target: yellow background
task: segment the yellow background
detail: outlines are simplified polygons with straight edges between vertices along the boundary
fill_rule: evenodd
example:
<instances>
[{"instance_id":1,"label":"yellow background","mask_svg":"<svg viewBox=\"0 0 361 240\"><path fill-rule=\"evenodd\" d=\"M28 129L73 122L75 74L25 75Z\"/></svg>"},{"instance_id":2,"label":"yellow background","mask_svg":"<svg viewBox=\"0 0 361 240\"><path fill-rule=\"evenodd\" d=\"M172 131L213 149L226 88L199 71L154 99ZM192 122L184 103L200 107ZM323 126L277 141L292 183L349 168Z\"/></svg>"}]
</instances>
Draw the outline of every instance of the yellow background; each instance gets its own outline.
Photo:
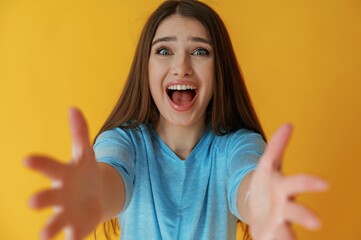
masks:
<instances>
[{"instance_id":1,"label":"yellow background","mask_svg":"<svg viewBox=\"0 0 361 240\"><path fill-rule=\"evenodd\" d=\"M323 229L314 233L295 227L300 239L361 239L360 223L361 143L361 103L359 93L361 89L361 2L357 0L305 0L301 1L235 0L209 0L209 4L216 9L223 18L230 32L243 71L257 110L268 136L283 122L294 123L295 131L284 162L284 174L303 172L318 174L330 182L332 188L326 193L317 195L307 194L298 199L311 207L323 218ZM120 93L129 68L140 29L149 13L162 1L138 0L131 1L113 0L96 1L66 0L0 0L0 205L0 239L37 239L39 231L51 213L51 210L33 211L27 207L27 200L32 193L49 185L49 181L39 174L26 170L22 164L23 157L29 153L40 152L59 157L63 162L70 158L70 135L68 130L67 109L71 106L80 107L87 117L92 137L96 134Z\"/></svg>"}]
</instances>

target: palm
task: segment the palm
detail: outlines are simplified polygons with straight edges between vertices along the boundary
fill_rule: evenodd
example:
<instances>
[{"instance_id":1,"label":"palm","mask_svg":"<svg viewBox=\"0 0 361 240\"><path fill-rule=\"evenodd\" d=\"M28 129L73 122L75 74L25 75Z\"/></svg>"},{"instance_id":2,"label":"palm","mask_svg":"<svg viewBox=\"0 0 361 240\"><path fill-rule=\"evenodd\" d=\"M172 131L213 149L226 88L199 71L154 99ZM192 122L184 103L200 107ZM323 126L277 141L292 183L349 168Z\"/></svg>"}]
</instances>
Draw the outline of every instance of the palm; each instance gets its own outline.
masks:
<instances>
[{"instance_id":1,"label":"palm","mask_svg":"<svg viewBox=\"0 0 361 240\"><path fill-rule=\"evenodd\" d=\"M250 189L249 206L250 216L249 223L251 227L251 233L256 240L270 239L285 240L291 240L296 237L291 227L291 223L297 223L309 229L314 229L318 227L319 223L317 217L308 209L302 206L294 201L296 195L300 193L322 191L326 189L326 183L318 177L307 175L303 175L283 176L280 170L281 163L283 155L291 134L291 128L288 124L278 130L273 136L264 154L261 159L260 163L252 178Z\"/></svg>"},{"instance_id":2,"label":"palm","mask_svg":"<svg viewBox=\"0 0 361 240\"><path fill-rule=\"evenodd\" d=\"M73 143L73 158L70 163L64 164L45 156L32 156L28 158L26 162L29 167L42 173L52 179L52 187L36 194L32 198L30 202L33 208L41 208L51 206L55 206L55 211L54 215L49 221L42 232L42 236L47 239L53 236L62 229L65 228L69 239L80 239L94 229L101 218L101 208L100 199L101 197L100 174L88 137L85 121L81 114L78 110L72 109L70 115L70 121Z\"/></svg>"}]
</instances>

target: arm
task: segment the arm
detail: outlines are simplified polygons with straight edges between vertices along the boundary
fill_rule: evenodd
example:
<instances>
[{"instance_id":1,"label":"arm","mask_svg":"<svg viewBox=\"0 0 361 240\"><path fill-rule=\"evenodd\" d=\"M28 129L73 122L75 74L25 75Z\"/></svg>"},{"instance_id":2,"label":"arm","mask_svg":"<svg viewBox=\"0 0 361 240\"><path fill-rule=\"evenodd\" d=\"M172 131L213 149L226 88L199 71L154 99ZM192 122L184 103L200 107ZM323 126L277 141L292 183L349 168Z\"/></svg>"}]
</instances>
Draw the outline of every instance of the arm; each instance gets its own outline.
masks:
<instances>
[{"instance_id":1,"label":"arm","mask_svg":"<svg viewBox=\"0 0 361 240\"><path fill-rule=\"evenodd\" d=\"M248 210L248 203L250 195L249 189L251 180L254 173L255 172L250 172L242 181L240 185L239 186L237 194L237 201L238 211L240 215L241 216L242 216L244 222L248 224L249 223L248 220L249 215Z\"/></svg>"},{"instance_id":2,"label":"arm","mask_svg":"<svg viewBox=\"0 0 361 240\"><path fill-rule=\"evenodd\" d=\"M101 221L102 222L106 221L114 217L123 209L125 201L125 188L123 179L120 175L114 168L107 164L102 163L98 163L101 173L103 195L102 206L103 211Z\"/></svg>"},{"instance_id":3,"label":"arm","mask_svg":"<svg viewBox=\"0 0 361 240\"><path fill-rule=\"evenodd\" d=\"M25 160L25 164L30 168L44 174L52 180L52 185L51 187L33 195L29 203L32 208L38 209L51 206L55 207L54 215L48 221L41 233L41 239L50 239L64 228L68 239L81 239L97 227L99 223L115 216L123 208L125 196L124 185L122 178L115 169L108 165L96 162L94 152L89 140L85 120L80 112L75 109L71 109L69 118L73 145L72 148L72 160L68 163L62 163L54 159L40 155L34 155L29 157Z\"/></svg>"},{"instance_id":4,"label":"arm","mask_svg":"<svg viewBox=\"0 0 361 240\"><path fill-rule=\"evenodd\" d=\"M272 137L262 157L256 170L248 175L240 185L238 189L237 197L238 211L245 219L250 226L251 234L256 240L267 240L271 239L284 240L290 240L296 238L291 227L291 223L296 223L308 229L317 229L320 224L318 219L315 214L295 201L295 197L301 193L310 192L318 192L326 190L328 184L318 177L314 176L301 174L290 176L282 176L280 169L283 154L290 137L291 131L291 126L285 124Z\"/></svg>"}]
</instances>

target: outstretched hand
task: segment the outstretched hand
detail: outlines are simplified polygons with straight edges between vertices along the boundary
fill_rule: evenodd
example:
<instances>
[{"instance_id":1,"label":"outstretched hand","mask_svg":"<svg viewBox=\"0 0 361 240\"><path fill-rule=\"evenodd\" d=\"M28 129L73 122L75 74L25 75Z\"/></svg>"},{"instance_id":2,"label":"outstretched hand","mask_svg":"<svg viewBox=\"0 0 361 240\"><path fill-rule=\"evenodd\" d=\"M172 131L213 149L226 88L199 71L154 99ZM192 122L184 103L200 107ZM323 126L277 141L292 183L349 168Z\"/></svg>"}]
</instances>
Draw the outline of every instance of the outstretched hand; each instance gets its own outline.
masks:
<instances>
[{"instance_id":1,"label":"outstretched hand","mask_svg":"<svg viewBox=\"0 0 361 240\"><path fill-rule=\"evenodd\" d=\"M290 224L295 223L309 229L317 229L321 223L313 212L295 201L295 196L308 192L319 192L327 189L327 183L318 177L309 175L302 174L290 176L282 176L281 169L282 158L293 128L289 125L284 125L273 135L259 164L251 180L249 194L249 199L247 200L249 217L248 222L250 226L251 233L255 240L269 240L273 239L282 240L291 240L295 239L295 235Z\"/></svg>"},{"instance_id":2,"label":"outstretched hand","mask_svg":"<svg viewBox=\"0 0 361 240\"><path fill-rule=\"evenodd\" d=\"M55 210L53 215L44 228L41 233L41 239L49 239L64 228L68 239L81 239L94 229L101 219L102 210L101 203L101 175L89 140L87 126L84 118L79 110L73 108L69 110L69 115L72 143L72 159L69 163L65 164L47 156L39 155L28 156L25 160L25 165L30 168L43 174L52 180L52 187L39 192L32 196L29 203L32 208L38 209L53 206Z\"/></svg>"}]
</instances>

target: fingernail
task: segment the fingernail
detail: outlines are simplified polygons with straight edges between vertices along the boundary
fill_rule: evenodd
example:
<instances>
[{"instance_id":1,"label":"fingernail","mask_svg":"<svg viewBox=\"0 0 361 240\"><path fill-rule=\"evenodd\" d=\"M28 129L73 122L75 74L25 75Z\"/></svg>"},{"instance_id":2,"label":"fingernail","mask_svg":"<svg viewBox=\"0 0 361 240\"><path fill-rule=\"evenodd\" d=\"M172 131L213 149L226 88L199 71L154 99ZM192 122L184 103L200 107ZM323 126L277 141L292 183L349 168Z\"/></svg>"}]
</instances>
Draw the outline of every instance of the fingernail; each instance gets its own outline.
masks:
<instances>
[{"instance_id":1,"label":"fingernail","mask_svg":"<svg viewBox=\"0 0 361 240\"><path fill-rule=\"evenodd\" d=\"M29 157L25 157L23 160L23 166L24 164L27 168L28 167L30 166L30 162Z\"/></svg>"},{"instance_id":2,"label":"fingernail","mask_svg":"<svg viewBox=\"0 0 361 240\"><path fill-rule=\"evenodd\" d=\"M75 108L74 107L70 107L68 110L68 113L70 117L74 114Z\"/></svg>"},{"instance_id":3,"label":"fingernail","mask_svg":"<svg viewBox=\"0 0 361 240\"><path fill-rule=\"evenodd\" d=\"M321 224L319 220L314 218L310 219L308 223L308 227L312 229L317 229L319 228Z\"/></svg>"},{"instance_id":4,"label":"fingernail","mask_svg":"<svg viewBox=\"0 0 361 240\"><path fill-rule=\"evenodd\" d=\"M29 159L25 158L23 160L23 165L28 166L28 160Z\"/></svg>"},{"instance_id":5,"label":"fingernail","mask_svg":"<svg viewBox=\"0 0 361 240\"><path fill-rule=\"evenodd\" d=\"M28 206L32 208L35 208L35 204L34 199L32 196L28 201Z\"/></svg>"},{"instance_id":6,"label":"fingernail","mask_svg":"<svg viewBox=\"0 0 361 240\"><path fill-rule=\"evenodd\" d=\"M328 182L324 181L319 181L319 183L318 181L316 185L317 187L318 188L322 190L326 190L330 187L329 186Z\"/></svg>"},{"instance_id":7,"label":"fingernail","mask_svg":"<svg viewBox=\"0 0 361 240\"><path fill-rule=\"evenodd\" d=\"M44 230L40 232L40 238L41 240L45 240L50 239L48 237L48 233Z\"/></svg>"}]
</instances>

